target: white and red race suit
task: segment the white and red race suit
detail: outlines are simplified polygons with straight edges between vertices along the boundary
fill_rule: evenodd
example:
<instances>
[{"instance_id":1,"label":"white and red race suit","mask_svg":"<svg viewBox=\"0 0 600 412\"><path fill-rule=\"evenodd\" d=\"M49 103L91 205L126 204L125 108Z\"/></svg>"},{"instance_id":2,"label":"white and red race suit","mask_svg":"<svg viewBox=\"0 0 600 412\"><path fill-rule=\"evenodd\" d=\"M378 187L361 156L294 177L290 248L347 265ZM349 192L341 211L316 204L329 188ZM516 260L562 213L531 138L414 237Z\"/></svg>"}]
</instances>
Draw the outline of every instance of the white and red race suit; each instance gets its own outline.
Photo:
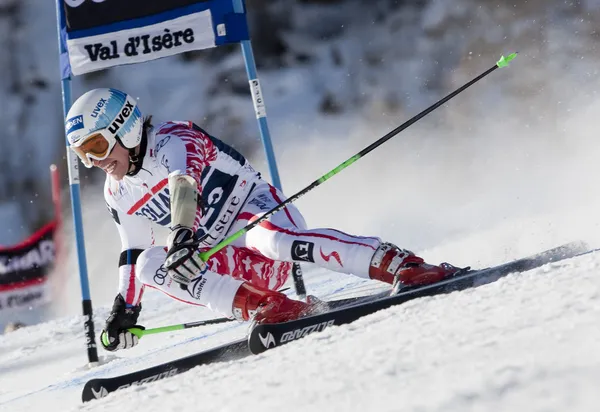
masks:
<instances>
[{"instance_id":1,"label":"white and red race suit","mask_svg":"<svg viewBox=\"0 0 600 412\"><path fill-rule=\"evenodd\" d=\"M232 148L209 134L191 122L167 122L148 129L143 162L137 173L118 182L107 175L104 192L107 205L117 225L122 244L122 251L119 261L119 291L129 306L140 303L144 285L159 289L176 299L192 304L206 306L227 316L232 316L232 302L239 285L245 281L275 290L283 285L291 272L292 262L307 262L336 271L367 278L372 256L381 243L380 238L355 236L331 229L307 229L303 217L294 205L288 205L211 257L208 262L208 271L190 283L187 290L183 290L169 278L163 265L166 254L166 247L154 247L152 223L169 227L171 221L168 174L177 170L183 171L197 181L201 199L198 205L194 228L201 235L206 235L200 249L207 250L229 235L234 233L282 202L285 198L282 193L262 179L245 158Z\"/></svg>"}]
</instances>

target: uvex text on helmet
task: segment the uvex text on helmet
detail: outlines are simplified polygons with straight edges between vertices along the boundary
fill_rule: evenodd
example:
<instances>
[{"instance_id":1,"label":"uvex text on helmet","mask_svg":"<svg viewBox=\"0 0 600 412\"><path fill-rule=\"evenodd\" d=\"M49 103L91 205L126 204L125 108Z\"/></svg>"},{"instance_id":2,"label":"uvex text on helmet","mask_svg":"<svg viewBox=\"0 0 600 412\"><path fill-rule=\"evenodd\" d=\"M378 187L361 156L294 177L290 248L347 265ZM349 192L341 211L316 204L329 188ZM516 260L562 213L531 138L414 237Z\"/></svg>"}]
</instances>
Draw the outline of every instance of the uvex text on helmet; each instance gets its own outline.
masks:
<instances>
[{"instance_id":1,"label":"uvex text on helmet","mask_svg":"<svg viewBox=\"0 0 600 412\"><path fill-rule=\"evenodd\" d=\"M90 90L75 101L68 113L65 127L68 141L72 145L89 135L100 130L105 130L125 147L130 149L135 147L141 142L143 120L135 99L123 92L115 89L102 88Z\"/></svg>"}]
</instances>

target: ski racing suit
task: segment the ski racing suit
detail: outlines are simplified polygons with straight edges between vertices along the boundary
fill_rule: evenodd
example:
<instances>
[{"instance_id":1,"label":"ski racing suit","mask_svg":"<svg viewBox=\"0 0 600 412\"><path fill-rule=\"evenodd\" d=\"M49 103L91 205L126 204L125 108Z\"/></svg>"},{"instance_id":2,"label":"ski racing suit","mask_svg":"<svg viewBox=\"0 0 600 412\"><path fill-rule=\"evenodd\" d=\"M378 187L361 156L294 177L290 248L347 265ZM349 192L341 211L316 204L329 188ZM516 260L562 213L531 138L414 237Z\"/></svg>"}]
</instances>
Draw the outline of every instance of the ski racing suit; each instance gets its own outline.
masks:
<instances>
[{"instance_id":1,"label":"ski racing suit","mask_svg":"<svg viewBox=\"0 0 600 412\"><path fill-rule=\"evenodd\" d=\"M144 155L142 166L136 174L117 181L107 176L104 193L108 208L117 226L122 245L119 263L119 291L128 305L136 305L140 303L145 285L158 289L175 299L191 304L201 305L231 317L233 298L243 281L274 290L282 287L291 272L292 262L312 263L331 270L367 278L372 257L381 243L380 238L354 236L332 229L307 229L304 219L296 207L290 204L261 223L212 256L207 263L208 270L189 284L186 291L172 281L163 265L167 253L165 246L155 246L152 223L169 227L171 222L170 199L168 187L168 174L179 169L197 181L200 197L193 229L201 236L206 235L200 247L203 252L245 226L286 199L281 192L262 179L245 158L234 149L206 132L193 123L172 121L149 128L141 148Z\"/></svg>"}]
</instances>

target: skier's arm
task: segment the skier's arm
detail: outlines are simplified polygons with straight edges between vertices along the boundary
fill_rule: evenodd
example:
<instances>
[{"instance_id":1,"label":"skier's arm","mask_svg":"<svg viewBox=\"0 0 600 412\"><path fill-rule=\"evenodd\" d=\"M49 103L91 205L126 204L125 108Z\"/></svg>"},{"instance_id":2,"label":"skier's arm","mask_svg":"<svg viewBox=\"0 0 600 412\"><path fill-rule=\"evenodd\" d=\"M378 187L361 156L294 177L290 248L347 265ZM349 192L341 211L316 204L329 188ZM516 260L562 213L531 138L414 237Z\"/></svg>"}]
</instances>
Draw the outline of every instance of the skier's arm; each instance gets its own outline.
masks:
<instances>
[{"instance_id":1,"label":"skier's arm","mask_svg":"<svg viewBox=\"0 0 600 412\"><path fill-rule=\"evenodd\" d=\"M157 154L160 163L168 168L169 173L176 172L181 175L186 175L192 178L196 184L196 189L199 194L202 193L202 173L205 168L210 166L217 156L217 149L210 138L201 131L180 123L175 124L171 123L165 125L157 131L156 139L159 144L160 149ZM195 233L199 228L202 215L202 208L197 204L193 222L191 226ZM161 146L160 141L166 142Z\"/></svg>"},{"instance_id":2,"label":"skier's arm","mask_svg":"<svg viewBox=\"0 0 600 412\"><path fill-rule=\"evenodd\" d=\"M119 282L118 292L122 295L127 306L135 306L139 304L141 300L143 292L143 284L135 277L135 268L138 256L146 249L153 245L153 232L148 221L138 216L132 216L117 210L109 202L107 205L116 224L121 240L121 252L118 260Z\"/></svg>"},{"instance_id":3,"label":"skier's arm","mask_svg":"<svg viewBox=\"0 0 600 412\"><path fill-rule=\"evenodd\" d=\"M121 238L122 249L119 259L119 290L114 302L113 307L101 334L101 343L106 350L112 351L134 347L137 343L137 338L126 329L133 326L142 327L136 324L141 310L141 300L143 292L143 284L136 278L135 269L137 258L141 252L152 245L152 230L148 223L138 216L132 216L117 210L117 206L110 197L106 195L107 206L114 220Z\"/></svg>"},{"instance_id":4,"label":"skier's arm","mask_svg":"<svg viewBox=\"0 0 600 412\"><path fill-rule=\"evenodd\" d=\"M206 270L206 265L200 258L198 252L199 241L196 237L193 227L198 205L198 193L196 181L190 176L179 171L174 171L169 176L169 186L172 230L167 239L168 252L165 263L169 276L185 289L190 281L195 278Z\"/></svg>"},{"instance_id":5,"label":"skier's arm","mask_svg":"<svg viewBox=\"0 0 600 412\"><path fill-rule=\"evenodd\" d=\"M121 251L118 260L119 283L118 292L123 298L124 304L128 307L139 305L143 292L143 284L136 278L135 269L137 259L142 252L154 244L153 230L150 222L143 217L126 213L119 204L119 200L123 195L121 185L108 177L104 186L104 199L109 212L117 228L121 242Z\"/></svg>"},{"instance_id":6,"label":"skier's arm","mask_svg":"<svg viewBox=\"0 0 600 412\"><path fill-rule=\"evenodd\" d=\"M190 125L169 123L160 128L157 132L159 162L169 170L169 188L171 204L171 232L167 240L168 252L165 265L171 278L185 288L190 281L205 271L206 265L200 259L197 252L199 242L195 235L199 228L202 215L202 211L200 195L202 186L202 172L217 158L217 149L208 135Z\"/></svg>"}]
</instances>

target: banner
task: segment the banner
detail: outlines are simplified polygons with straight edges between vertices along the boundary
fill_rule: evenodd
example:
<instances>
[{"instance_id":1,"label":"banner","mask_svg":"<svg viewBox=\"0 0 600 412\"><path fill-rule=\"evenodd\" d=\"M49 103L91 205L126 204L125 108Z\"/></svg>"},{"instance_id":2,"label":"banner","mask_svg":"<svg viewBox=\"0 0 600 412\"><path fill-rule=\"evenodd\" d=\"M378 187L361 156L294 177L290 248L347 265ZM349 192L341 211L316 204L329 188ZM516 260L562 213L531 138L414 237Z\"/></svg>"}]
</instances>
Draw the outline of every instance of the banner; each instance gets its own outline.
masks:
<instances>
[{"instance_id":1,"label":"banner","mask_svg":"<svg viewBox=\"0 0 600 412\"><path fill-rule=\"evenodd\" d=\"M61 57L63 80L68 77L119 65L139 63L188 51L204 49L249 39L245 13L234 13L232 1L228 0L78 0L58 0L60 8L61 39L64 43L66 51Z\"/></svg>"},{"instance_id":2,"label":"banner","mask_svg":"<svg viewBox=\"0 0 600 412\"><path fill-rule=\"evenodd\" d=\"M55 261L56 251L54 236L57 224L53 222L42 228L30 237L18 245L10 247L0 247L0 310L26 308L39 305L49 301L48 275Z\"/></svg>"}]
</instances>

